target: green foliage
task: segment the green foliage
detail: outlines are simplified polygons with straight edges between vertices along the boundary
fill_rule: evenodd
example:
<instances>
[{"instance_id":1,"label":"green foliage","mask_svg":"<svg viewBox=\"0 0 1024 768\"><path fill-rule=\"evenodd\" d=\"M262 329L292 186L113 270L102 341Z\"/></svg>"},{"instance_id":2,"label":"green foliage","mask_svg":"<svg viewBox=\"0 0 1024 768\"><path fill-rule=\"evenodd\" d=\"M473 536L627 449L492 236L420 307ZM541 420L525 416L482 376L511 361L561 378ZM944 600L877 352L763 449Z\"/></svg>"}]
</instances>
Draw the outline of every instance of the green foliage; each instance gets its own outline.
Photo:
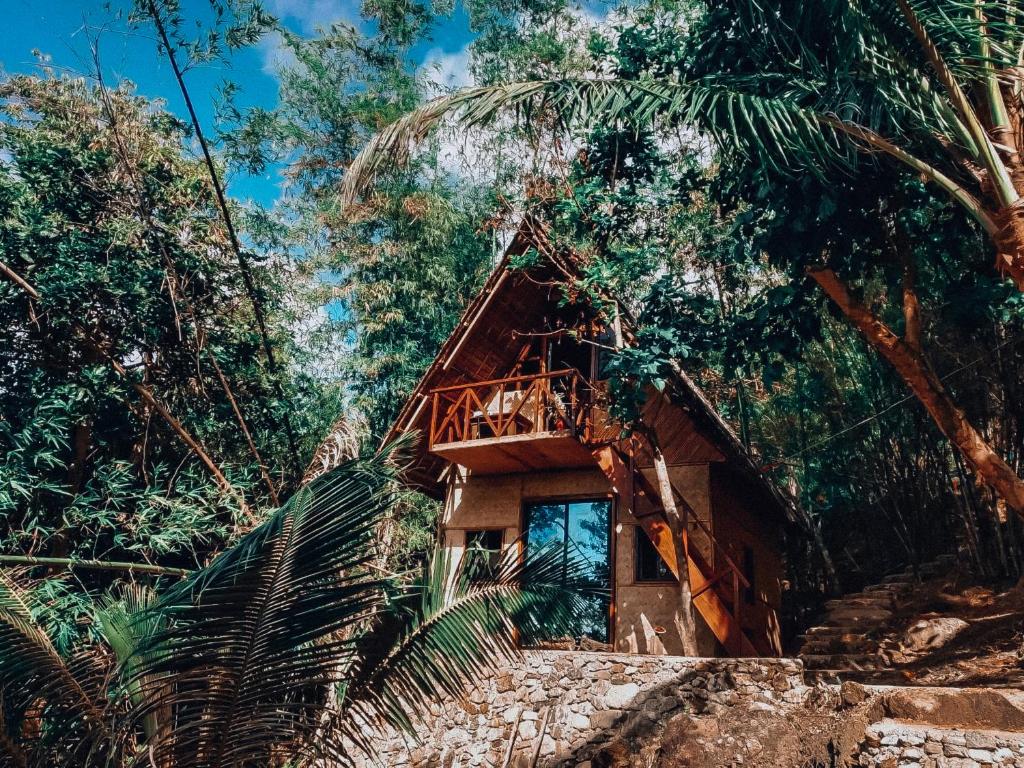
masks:
<instances>
[{"instance_id":1,"label":"green foliage","mask_svg":"<svg viewBox=\"0 0 1024 768\"><path fill-rule=\"evenodd\" d=\"M439 97L402 117L369 141L343 182L346 198L353 201L379 171L408 156L410 147L448 116L465 128L490 129L512 114L528 127L565 124L585 146L562 178L545 180L553 192L530 202L549 239L584 263L585 280L566 289L569 297L621 294L641 312L637 345L614 360L616 406L629 418L645 385L663 383L671 366L681 360L700 377L726 416L735 418L746 441L762 438L764 455L820 514L838 543L865 501L882 507L900 545L887 556L916 560L947 544L950 531L964 523L977 567L990 570L989 545L1005 571L1021 533L1018 521L1005 522L989 494L965 495L960 461L910 403L880 432L859 429L889 413L875 398L900 391L889 373L857 348L858 364L836 369L832 342L842 335L805 270L825 262L861 293L880 318L899 331L904 323L901 294L908 281L922 305L931 364L952 390L956 401L1016 467L1021 454L1016 409L1007 399L995 414L975 377L954 378L972 368L996 391L1015 390L1002 358L1018 331L1017 297L991 268L994 211L1016 199L1006 168L983 125L999 124L1003 95L994 72L1011 65L1020 25L998 4L969 5L932 0L905 4L795 3L778 9L740 0L708 7L655 3L626 14L610 36L591 36L592 70L551 77L511 77ZM814 447L822 459L786 462L811 450L803 437L817 429L836 436ZM804 413L807 398L844 416L836 423ZM847 410L841 406L846 390L873 395ZM870 458L880 450L897 463L886 473ZM904 490L909 484L930 501L913 503ZM944 521L926 531L922 521L932 513ZM981 359L965 351L979 348L1000 352ZM914 448L896 451L888 440L907 440ZM795 407L801 429L791 430ZM854 470L838 477L835 466Z\"/></svg>"},{"instance_id":2,"label":"green foliage","mask_svg":"<svg viewBox=\"0 0 1024 768\"><path fill-rule=\"evenodd\" d=\"M513 547L499 568L486 574L438 554L416 579L404 580L369 567L378 557L375 532L395 501L395 452L400 445L372 457L352 461L315 480L206 567L156 596L146 589L131 586L96 611L100 633L120 662L116 670L105 669L106 647L81 648L72 662L57 653L31 605L39 596L4 577L0 589L0 699L7 714L0 736L12 759L43 766L70 756L80 766L126 766L148 761L179 768L247 765L314 757L346 760L367 739L366 727L393 726L414 735L414 724L442 694L451 694L518 653L517 638L563 632L580 618L588 588L582 566L553 548L521 560Z\"/></svg>"},{"instance_id":3,"label":"green foliage","mask_svg":"<svg viewBox=\"0 0 1024 768\"><path fill-rule=\"evenodd\" d=\"M0 286L0 444L4 449L0 467L0 547L4 552L158 562L191 567L203 562L250 523L236 497L223 491L160 415L141 402L129 382L142 382L207 450L237 488L248 497L250 515L268 496L224 386L229 388L277 485L286 486L290 479L280 421L285 408L319 400L309 377L298 367L286 385L290 403L280 402L260 362L260 342L244 306L236 301L242 285L202 166L183 150L189 136L177 119L133 94L127 85L111 91L67 78L11 77L0 85L4 101L0 124L0 246L4 262L40 293L37 302L6 278ZM280 303L286 285L280 263L256 258L254 268L264 300L272 309L279 356L299 360L284 329L289 320ZM329 415L308 407L297 410L311 441ZM71 639L84 617L71 611L58 635ZM105 579L94 574L85 579L85 588L102 588ZM115 374L110 358L127 368L127 380Z\"/></svg>"}]
</instances>

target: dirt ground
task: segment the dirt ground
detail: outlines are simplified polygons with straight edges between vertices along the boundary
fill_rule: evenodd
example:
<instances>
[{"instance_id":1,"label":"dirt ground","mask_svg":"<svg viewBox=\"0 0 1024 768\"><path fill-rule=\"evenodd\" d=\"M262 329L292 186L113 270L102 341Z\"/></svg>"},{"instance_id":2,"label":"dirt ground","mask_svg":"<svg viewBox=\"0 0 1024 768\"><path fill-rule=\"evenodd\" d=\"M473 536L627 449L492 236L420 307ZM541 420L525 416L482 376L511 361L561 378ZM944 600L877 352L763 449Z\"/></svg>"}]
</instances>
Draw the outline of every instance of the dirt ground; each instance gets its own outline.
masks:
<instances>
[{"instance_id":1,"label":"dirt ground","mask_svg":"<svg viewBox=\"0 0 1024 768\"><path fill-rule=\"evenodd\" d=\"M745 706L732 707L715 715L680 714L669 720L657 734L623 734L594 757L591 763L594 768L721 768L727 766L742 766L746 768L821 768L854 764L853 756L858 744L863 740L866 727L884 715L878 699L844 703L834 689L822 688L818 698L813 697L804 706L782 710L758 710Z\"/></svg>"},{"instance_id":2,"label":"dirt ground","mask_svg":"<svg viewBox=\"0 0 1024 768\"><path fill-rule=\"evenodd\" d=\"M851 681L840 688L820 684L806 703L796 708L731 707L715 714L679 714L650 733L623 733L593 757L591 768L827 768L856 765L854 755L868 725L885 717L914 719L914 694L893 692L884 696L866 693L864 687ZM1024 581L1005 590L982 585L954 574L924 582L877 634L890 668L883 673L843 674L842 678L901 685L942 686L961 688L1024 688ZM986 709L984 696L974 692L972 702L979 710L971 714L985 722L968 722L955 695L947 706L933 694L927 704L929 722L950 727L998 727L1016 730L1018 723L1002 723L1006 701L993 692L994 703ZM956 633L928 635L931 626L956 626ZM1020 711L1012 708L1011 719L1020 717Z\"/></svg>"},{"instance_id":3,"label":"dirt ground","mask_svg":"<svg viewBox=\"0 0 1024 768\"><path fill-rule=\"evenodd\" d=\"M961 687L1023 686L1024 680L1024 581L1002 591L973 583L964 577L955 575L924 582L908 603L883 629L883 653L892 666L894 682L906 685L952 686ZM967 623L955 636L937 643L935 647L920 649L907 642L907 632L937 619L956 619Z\"/></svg>"}]
</instances>

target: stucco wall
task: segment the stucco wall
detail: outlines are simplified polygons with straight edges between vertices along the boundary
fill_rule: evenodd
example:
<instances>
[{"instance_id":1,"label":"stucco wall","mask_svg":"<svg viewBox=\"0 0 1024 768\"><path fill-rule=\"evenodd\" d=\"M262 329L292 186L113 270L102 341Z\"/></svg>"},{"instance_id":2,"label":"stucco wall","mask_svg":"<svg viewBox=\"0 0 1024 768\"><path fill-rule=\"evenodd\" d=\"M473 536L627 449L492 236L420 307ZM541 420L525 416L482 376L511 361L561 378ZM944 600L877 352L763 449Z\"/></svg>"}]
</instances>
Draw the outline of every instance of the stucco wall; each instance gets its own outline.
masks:
<instances>
[{"instance_id":1,"label":"stucco wall","mask_svg":"<svg viewBox=\"0 0 1024 768\"><path fill-rule=\"evenodd\" d=\"M636 537L646 535L627 511L620 507L616 544L616 581L615 648L619 652L665 654L679 654L683 651L680 636L674 630L677 613L676 585L674 581L658 582L638 582L636 578ZM694 512L708 527L712 527L709 482L709 469L707 464L669 466L669 474L673 485L683 496ZM720 655L721 648L708 627L697 615L697 642L699 654L706 656ZM699 547L706 558L710 558L710 540L694 525L690 525L691 545ZM651 482L656 482L652 468L642 470Z\"/></svg>"},{"instance_id":2,"label":"stucco wall","mask_svg":"<svg viewBox=\"0 0 1024 768\"><path fill-rule=\"evenodd\" d=\"M463 554L466 530L503 529L503 546L509 546L520 533L521 511L524 502L548 498L602 497L611 495L611 487L606 477L598 470L576 470L506 475L474 476L460 466L450 482L444 509L445 545L451 549L454 563ZM674 582L645 583L636 581L635 538L640 531L635 520L621 504L616 503L613 548L615 568L613 638L615 650L628 653L677 654L682 652L681 639L675 630L676 602ZM709 472L707 464L670 466L672 482L703 521L710 525ZM698 615L698 649L702 656L720 655L720 645ZM710 545L699 531L692 527L693 543L710 553Z\"/></svg>"},{"instance_id":3,"label":"stucco wall","mask_svg":"<svg viewBox=\"0 0 1024 768\"><path fill-rule=\"evenodd\" d=\"M679 712L718 714L735 705L767 708L804 702L810 690L804 685L801 662L790 659L701 659L667 656L635 656L578 652L548 651L531 652L496 675L487 678L459 699L438 705L428 723L422 723L416 740L393 733L370 736L376 763L359 759L358 765L416 766L437 765L501 766L510 752L512 768L528 766L535 749L539 748L539 767L580 764L597 752L614 732L667 720Z\"/></svg>"},{"instance_id":4,"label":"stucco wall","mask_svg":"<svg viewBox=\"0 0 1024 768\"><path fill-rule=\"evenodd\" d=\"M744 546L753 551L755 578L755 599L753 603L744 602L741 613L741 621L746 628L764 630L765 639L781 652L781 634L778 622L778 612L781 606L782 582L785 571L782 544L782 523L774 516L758 512L759 494L749 488L726 467L719 465L711 469L711 486L715 506L716 538L727 546L731 557L742 566Z\"/></svg>"}]
</instances>

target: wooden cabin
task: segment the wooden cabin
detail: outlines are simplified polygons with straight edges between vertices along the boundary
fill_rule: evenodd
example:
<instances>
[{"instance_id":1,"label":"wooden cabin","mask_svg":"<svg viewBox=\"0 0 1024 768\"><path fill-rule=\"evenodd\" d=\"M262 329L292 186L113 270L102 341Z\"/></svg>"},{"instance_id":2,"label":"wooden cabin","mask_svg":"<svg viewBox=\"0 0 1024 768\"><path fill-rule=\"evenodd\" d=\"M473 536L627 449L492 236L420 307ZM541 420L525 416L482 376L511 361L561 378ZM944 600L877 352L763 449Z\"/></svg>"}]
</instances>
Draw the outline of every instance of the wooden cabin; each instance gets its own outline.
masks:
<instances>
[{"instance_id":1,"label":"wooden cabin","mask_svg":"<svg viewBox=\"0 0 1024 768\"><path fill-rule=\"evenodd\" d=\"M525 269L511 269L507 254L473 301L400 413L391 435L417 429L423 435L406 481L443 502L443 542L456 559L469 549L495 555L514 544L527 548L554 543L586 561L595 581L607 588L608 599L596 598L574 640L579 647L652 654L680 654L683 646L674 620L679 602L676 553L658 492L651 446L637 434L628 435L609 417L603 368L618 344L630 344L630 321L566 302L560 284L576 270L572 263L550 263ZM642 417L660 443L676 506L685 521L684 543L701 655L779 655L781 585L783 577L782 535L795 519L793 509L763 477L737 438L693 383L681 372L664 391L648 391Z\"/></svg>"}]
</instances>

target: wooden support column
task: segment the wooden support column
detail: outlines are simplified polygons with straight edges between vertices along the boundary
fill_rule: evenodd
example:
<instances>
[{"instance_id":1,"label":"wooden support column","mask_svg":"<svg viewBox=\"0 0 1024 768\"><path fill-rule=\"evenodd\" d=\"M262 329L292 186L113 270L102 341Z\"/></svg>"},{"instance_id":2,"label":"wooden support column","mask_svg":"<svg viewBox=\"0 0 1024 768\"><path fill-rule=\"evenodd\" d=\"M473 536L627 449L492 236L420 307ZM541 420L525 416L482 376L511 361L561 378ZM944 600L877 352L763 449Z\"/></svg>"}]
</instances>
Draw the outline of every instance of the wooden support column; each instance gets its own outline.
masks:
<instances>
[{"instance_id":1,"label":"wooden support column","mask_svg":"<svg viewBox=\"0 0 1024 768\"><path fill-rule=\"evenodd\" d=\"M676 504L667 465L660 447L653 436L649 438L652 448L653 458L663 510L669 526L677 563L689 563L686 519L680 514ZM696 656L698 652L689 568L677 568L678 603L674 622L681 639L684 654L688 656Z\"/></svg>"},{"instance_id":2,"label":"wooden support column","mask_svg":"<svg viewBox=\"0 0 1024 768\"><path fill-rule=\"evenodd\" d=\"M723 584L697 549L689 550L685 529L680 537L674 536L662 507L659 491L646 478L641 471L631 469L620 448L615 446L606 446L594 451L595 459L621 502L637 521L673 574L678 578L680 570L678 563L685 562L693 608L698 612L713 634L732 657L770 655L770 650L759 651L743 631L719 591ZM677 537L682 539L683 559L678 558L676 544ZM684 499L676 502L674 493L668 493L678 507L685 504ZM694 514L687 507L686 515Z\"/></svg>"}]
</instances>

